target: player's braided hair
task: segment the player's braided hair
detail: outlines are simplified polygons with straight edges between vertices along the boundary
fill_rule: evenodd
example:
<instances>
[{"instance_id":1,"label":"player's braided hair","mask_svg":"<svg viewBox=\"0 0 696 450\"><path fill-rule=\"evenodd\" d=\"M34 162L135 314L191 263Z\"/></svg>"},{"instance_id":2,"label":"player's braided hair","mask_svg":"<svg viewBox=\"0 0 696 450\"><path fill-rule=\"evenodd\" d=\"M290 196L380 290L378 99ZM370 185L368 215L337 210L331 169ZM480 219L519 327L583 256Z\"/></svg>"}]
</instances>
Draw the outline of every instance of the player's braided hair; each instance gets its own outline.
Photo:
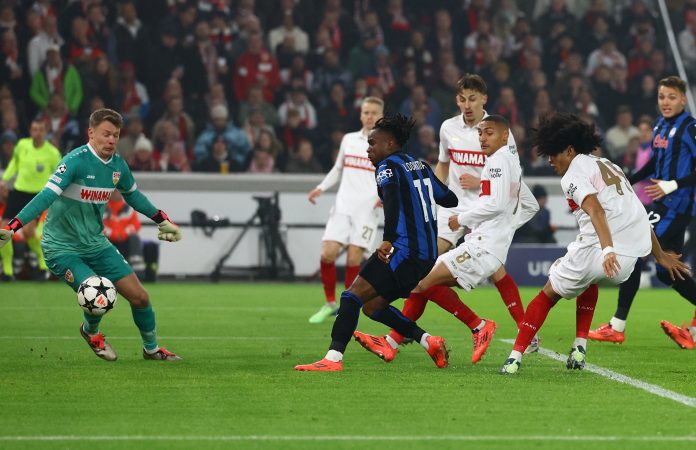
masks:
<instances>
[{"instance_id":1,"label":"player's braided hair","mask_svg":"<svg viewBox=\"0 0 696 450\"><path fill-rule=\"evenodd\" d=\"M545 116L540 119L538 127L533 129L533 146L536 146L538 156L551 156L556 155L566 150L569 146L573 146L576 152L580 154L588 154L601 145L601 139L593 123L588 124L574 114L560 112Z\"/></svg>"},{"instance_id":2,"label":"player's braided hair","mask_svg":"<svg viewBox=\"0 0 696 450\"><path fill-rule=\"evenodd\" d=\"M377 121L374 127L374 129L387 132L393 135L399 147L403 147L409 139L411 130L415 124L415 121L411 118L402 115L398 113L394 115L386 115Z\"/></svg>"}]
</instances>

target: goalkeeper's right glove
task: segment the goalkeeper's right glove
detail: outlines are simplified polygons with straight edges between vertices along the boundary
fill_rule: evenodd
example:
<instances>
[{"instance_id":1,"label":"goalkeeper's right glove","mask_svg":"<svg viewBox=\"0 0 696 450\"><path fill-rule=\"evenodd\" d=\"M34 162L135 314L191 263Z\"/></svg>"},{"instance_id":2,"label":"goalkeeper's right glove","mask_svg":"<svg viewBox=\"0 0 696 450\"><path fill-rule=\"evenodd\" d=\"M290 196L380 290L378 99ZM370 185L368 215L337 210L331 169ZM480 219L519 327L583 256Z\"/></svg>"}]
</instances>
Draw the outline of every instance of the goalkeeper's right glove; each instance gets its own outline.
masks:
<instances>
[{"instance_id":1,"label":"goalkeeper's right glove","mask_svg":"<svg viewBox=\"0 0 696 450\"><path fill-rule=\"evenodd\" d=\"M7 243L11 241L14 234L17 231L23 226L21 222L16 218L13 218L4 228L0 229L0 248L4 247Z\"/></svg>"}]
</instances>

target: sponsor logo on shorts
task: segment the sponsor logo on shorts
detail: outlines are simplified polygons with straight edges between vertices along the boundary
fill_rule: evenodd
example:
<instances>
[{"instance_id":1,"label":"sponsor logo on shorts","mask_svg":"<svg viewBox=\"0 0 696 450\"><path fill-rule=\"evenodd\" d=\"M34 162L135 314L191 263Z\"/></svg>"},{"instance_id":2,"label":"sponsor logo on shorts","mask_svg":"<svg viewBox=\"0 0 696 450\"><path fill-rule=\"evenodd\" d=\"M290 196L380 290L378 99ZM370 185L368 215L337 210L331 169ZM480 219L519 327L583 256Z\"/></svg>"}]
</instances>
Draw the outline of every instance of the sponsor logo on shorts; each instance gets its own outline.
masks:
<instances>
[{"instance_id":1,"label":"sponsor logo on shorts","mask_svg":"<svg viewBox=\"0 0 696 450\"><path fill-rule=\"evenodd\" d=\"M121 176L121 172L113 172L112 175L112 180L114 185L118 184L119 181Z\"/></svg>"},{"instance_id":2,"label":"sponsor logo on shorts","mask_svg":"<svg viewBox=\"0 0 696 450\"><path fill-rule=\"evenodd\" d=\"M74 281L74 276L70 269L69 269L65 272L64 276L65 280L69 283L73 283Z\"/></svg>"},{"instance_id":3,"label":"sponsor logo on shorts","mask_svg":"<svg viewBox=\"0 0 696 450\"><path fill-rule=\"evenodd\" d=\"M66 172L67 168L66 164L62 163L64 164L60 164L56 170L57 173L63 174Z\"/></svg>"}]
</instances>

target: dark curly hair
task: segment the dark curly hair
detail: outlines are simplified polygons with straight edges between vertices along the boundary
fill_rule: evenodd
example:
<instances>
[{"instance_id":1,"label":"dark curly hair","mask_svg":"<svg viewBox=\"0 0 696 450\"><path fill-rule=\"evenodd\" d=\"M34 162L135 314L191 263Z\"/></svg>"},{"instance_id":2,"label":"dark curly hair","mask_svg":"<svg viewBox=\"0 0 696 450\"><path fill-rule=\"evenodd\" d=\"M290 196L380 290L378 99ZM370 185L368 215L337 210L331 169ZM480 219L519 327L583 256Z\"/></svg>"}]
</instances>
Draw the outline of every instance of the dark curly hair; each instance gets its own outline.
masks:
<instances>
[{"instance_id":1,"label":"dark curly hair","mask_svg":"<svg viewBox=\"0 0 696 450\"><path fill-rule=\"evenodd\" d=\"M377 121L373 129L383 131L391 134L395 139L399 147L403 147L409 139L411 130L415 126L415 122L412 118L398 114L392 115L386 115Z\"/></svg>"},{"instance_id":2,"label":"dark curly hair","mask_svg":"<svg viewBox=\"0 0 696 450\"><path fill-rule=\"evenodd\" d=\"M533 134L532 143L537 149L538 156L554 156L566 150L568 146L573 146L576 152L580 154L589 154L596 148L601 146L601 138L598 133L594 124L588 124L574 114L560 112L545 116L540 119L538 127L532 130Z\"/></svg>"}]
</instances>

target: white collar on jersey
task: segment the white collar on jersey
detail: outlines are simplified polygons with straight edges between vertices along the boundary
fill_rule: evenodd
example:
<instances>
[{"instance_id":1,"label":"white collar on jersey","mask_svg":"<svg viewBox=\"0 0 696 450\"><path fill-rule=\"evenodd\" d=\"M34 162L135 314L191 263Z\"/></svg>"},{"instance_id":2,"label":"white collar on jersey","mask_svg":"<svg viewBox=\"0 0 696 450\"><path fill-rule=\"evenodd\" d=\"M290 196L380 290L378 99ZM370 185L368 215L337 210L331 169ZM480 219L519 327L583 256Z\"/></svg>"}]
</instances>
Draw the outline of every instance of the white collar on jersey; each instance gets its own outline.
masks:
<instances>
[{"instance_id":1,"label":"white collar on jersey","mask_svg":"<svg viewBox=\"0 0 696 450\"><path fill-rule=\"evenodd\" d=\"M472 127L469 126L466 122L463 111L460 115L464 129L475 130L473 129L478 129L480 123L484 119L489 116L489 115L485 109L483 111L483 115L481 120L479 123Z\"/></svg>"},{"instance_id":2,"label":"white collar on jersey","mask_svg":"<svg viewBox=\"0 0 696 450\"><path fill-rule=\"evenodd\" d=\"M109 164L112 160L113 158L113 154L109 160L105 161L98 155L92 146L88 143L86 145L94 156L101 162L105 165Z\"/></svg>"}]
</instances>

